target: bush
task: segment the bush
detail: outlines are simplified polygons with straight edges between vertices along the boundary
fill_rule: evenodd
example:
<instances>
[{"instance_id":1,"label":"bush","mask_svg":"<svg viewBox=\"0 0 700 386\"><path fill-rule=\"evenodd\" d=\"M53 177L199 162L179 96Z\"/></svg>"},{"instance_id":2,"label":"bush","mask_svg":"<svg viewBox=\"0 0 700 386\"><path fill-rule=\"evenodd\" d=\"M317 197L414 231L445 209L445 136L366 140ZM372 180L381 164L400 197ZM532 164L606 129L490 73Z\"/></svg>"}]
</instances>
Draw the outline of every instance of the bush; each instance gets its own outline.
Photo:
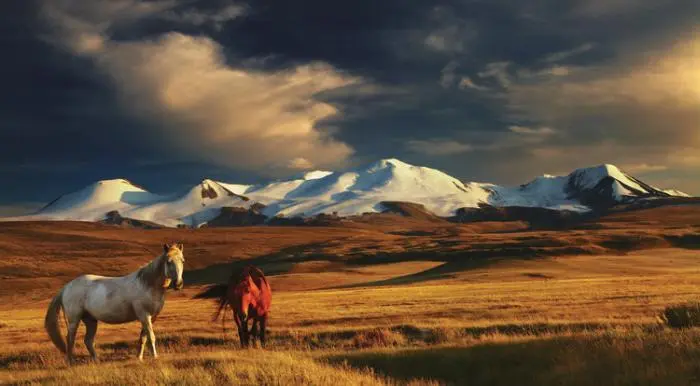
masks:
<instances>
[{"instance_id":1,"label":"bush","mask_svg":"<svg viewBox=\"0 0 700 386\"><path fill-rule=\"evenodd\" d=\"M661 318L666 325L672 328L688 328L696 326L700 326L700 303L690 303L688 304L677 305L666 307L661 315Z\"/></svg>"}]
</instances>

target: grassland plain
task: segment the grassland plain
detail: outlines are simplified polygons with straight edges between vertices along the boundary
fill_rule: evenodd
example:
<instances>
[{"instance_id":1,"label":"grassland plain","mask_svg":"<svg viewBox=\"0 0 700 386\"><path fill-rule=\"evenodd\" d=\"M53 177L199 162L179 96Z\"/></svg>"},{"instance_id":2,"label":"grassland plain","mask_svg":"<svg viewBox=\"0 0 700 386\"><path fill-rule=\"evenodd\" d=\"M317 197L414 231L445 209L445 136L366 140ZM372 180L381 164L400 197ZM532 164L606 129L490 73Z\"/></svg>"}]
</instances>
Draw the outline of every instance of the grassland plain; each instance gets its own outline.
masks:
<instances>
[{"instance_id":1,"label":"grassland plain","mask_svg":"<svg viewBox=\"0 0 700 386\"><path fill-rule=\"evenodd\" d=\"M434 225L408 222L340 228L261 228L139 231L83 224L66 224L59 228L46 223L4 225L0 238L2 287L0 293L0 384L320 384L615 385L700 385L700 330L671 330L661 324L658 315L665 306L700 299L698 252L699 216L667 212L640 213L631 220L628 214L569 230L532 230L521 224ZM89 363L84 346L78 343L78 364L70 368L45 336L42 326L47 299L75 274L86 273L125 274L152 256L142 248L154 249L165 240L184 240L188 262L187 290L171 294L155 326L161 358L140 363L135 358L138 324L100 325L97 340L100 364ZM221 323L211 323L212 302L190 299L205 284L217 281L240 261L252 261L269 271L274 294L269 347L240 350L228 314L225 335Z\"/></svg>"}]
</instances>

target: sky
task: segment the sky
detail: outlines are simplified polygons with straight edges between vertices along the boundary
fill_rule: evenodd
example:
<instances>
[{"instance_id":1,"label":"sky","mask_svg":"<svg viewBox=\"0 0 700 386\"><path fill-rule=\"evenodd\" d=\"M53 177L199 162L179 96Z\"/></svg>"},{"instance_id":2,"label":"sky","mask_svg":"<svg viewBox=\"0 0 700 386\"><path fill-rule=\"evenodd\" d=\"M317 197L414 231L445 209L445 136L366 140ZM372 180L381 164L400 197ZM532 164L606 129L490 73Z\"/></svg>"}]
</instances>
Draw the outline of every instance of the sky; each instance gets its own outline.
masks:
<instances>
[{"instance_id":1,"label":"sky","mask_svg":"<svg viewBox=\"0 0 700 386\"><path fill-rule=\"evenodd\" d=\"M437 168L464 180L516 185L543 174L566 174L576 168L609 162L651 184L700 195L700 4L697 0L499 0L410 1L386 0L321 1L317 0L198 1L194 0L11 0L0 3L0 151L0 214L18 214L100 179L124 177L157 193L186 188L206 177L244 184L279 178L305 170L350 168L382 158L398 158L409 163Z\"/></svg>"}]
</instances>

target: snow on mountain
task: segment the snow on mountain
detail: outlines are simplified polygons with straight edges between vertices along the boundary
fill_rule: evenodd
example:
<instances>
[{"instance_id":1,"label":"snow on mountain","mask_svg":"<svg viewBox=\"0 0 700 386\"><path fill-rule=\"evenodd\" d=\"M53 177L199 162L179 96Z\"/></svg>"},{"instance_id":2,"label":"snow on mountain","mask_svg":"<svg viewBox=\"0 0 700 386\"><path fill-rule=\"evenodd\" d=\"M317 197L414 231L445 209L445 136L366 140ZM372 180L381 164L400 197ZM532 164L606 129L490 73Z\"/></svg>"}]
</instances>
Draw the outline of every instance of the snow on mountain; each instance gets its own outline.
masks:
<instances>
[{"instance_id":1,"label":"snow on mountain","mask_svg":"<svg viewBox=\"0 0 700 386\"><path fill-rule=\"evenodd\" d=\"M108 212L117 211L123 217L153 222L163 225L175 227L181 224L197 227L218 215L222 206L248 207L253 203L245 197L239 195L216 181L206 179L182 194L163 196L152 194L124 179L115 179L96 182L76 192L61 196L33 215L4 219L8 220L60 220L99 221L105 219Z\"/></svg>"},{"instance_id":2,"label":"snow on mountain","mask_svg":"<svg viewBox=\"0 0 700 386\"><path fill-rule=\"evenodd\" d=\"M547 175L539 177L515 190L501 188L503 198L494 203L499 206L533 206L554 209L565 209L581 211L586 211L593 207L609 205L618 202L641 198L679 196L677 193L654 188L623 172L614 165L604 164L592 167L576 169L567 176L553 176Z\"/></svg>"},{"instance_id":3,"label":"snow on mountain","mask_svg":"<svg viewBox=\"0 0 700 386\"><path fill-rule=\"evenodd\" d=\"M582 189L593 189L605 178L609 177L614 179L620 183L621 187L629 187L629 191L648 192L645 188L638 184L635 180L619 170L616 166L608 164L585 168L577 169L568 176L570 182L575 188Z\"/></svg>"},{"instance_id":4,"label":"snow on mountain","mask_svg":"<svg viewBox=\"0 0 700 386\"><path fill-rule=\"evenodd\" d=\"M299 180L297 179L306 180L313 180L322 178L334 173L332 171L316 170L313 171L303 172L290 179L294 179Z\"/></svg>"},{"instance_id":5,"label":"snow on mountain","mask_svg":"<svg viewBox=\"0 0 700 386\"><path fill-rule=\"evenodd\" d=\"M139 207L130 208L121 213L124 217L150 221L169 226L176 226L180 224L197 227L218 216L221 207L228 206L248 208L252 203L249 199L236 193L219 182L206 179L187 191L185 194L156 202L149 203Z\"/></svg>"},{"instance_id":6,"label":"snow on mountain","mask_svg":"<svg viewBox=\"0 0 700 386\"><path fill-rule=\"evenodd\" d=\"M692 196L688 194L679 190L673 189L662 189L663 192L666 193L671 196L680 197L690 197Z\"/></svg>"},{"instance_id":7,"label":"snow on mountain","mask_svg":"<svg viewBox=\"0 0 700 386\"><path fill-rule=\"evenodd\" d=\"M558 176L544 175L535 179L529 183L515 188L510 187L492 186L494 193L490 198L489 203L494 206L512 206L539 207L560 210L589 211L588 207L570 199L566 192L566 188L568 183L568 176Z\"/></svg>"},{"instance_id":8,"label":"snow on mountain","mask_svg":"<svg viewBox=\"0 0 700 386\"><path fill-rule=\"evenodd\" d=\"M28 217L35 217L38 219L95 221L103 219L107 211L116 210L123 210L151 203L163 198L139 187L124 179L100 180L78 191L64 195L49 203L36 214Z\"/></svg>"},{"instance_id":9,"label":"snow on mountain","mask_svg":"<svg viewBox=\"0 0 700 386\"><path fill-rule=\"evenodd\" d=\"M411 165L396 159L385 159L345 172L313 171L265 184L252 185L230 184L206 179L183 193L165 196L154 195L124 179L99 181L76 192L64 195L53 201L35 215L19 217L11 220L69 220L98 221L104 219L107 213L116 210L122 217L153 222L167 226L185 225L197 227L219 216L222 206L247 209L257 202L264 205L263 214L269 217L278 216L290 217L337 213L342 216L385 211L382 202L410 202L423 205L427 210L439 216L452 216L460 208L474 208L484 204L498 207L513 206L537 207L562 210L586 211L618 202L655 197L689 196L679 191L654 188L608 164L579 169L566 176L544 175L518 187L506 187L487 183L463 182L439 170Z\"/></svg>"},{"instance_id":10,"label":"snow on mountain","mask_svg":"<svg viewBox=\"0 0 700 386\"><path fill-rule=\"evenodd\" d=\"M244 195L246 191L250 189L254 185L237 184L233 184L221 182L218 182L219 186L220 185L229 191L234 193L235 194L240 195Z\"/></svg>"},{"instance_id":11,"label":"snow on mountain","mask_svg":"<svg viewBox=\"0 0 700 386\"><path fill-rule=\"evenodd\" d=\"M410 165L396 159L385 159L357 169L346 172L329 174L322 178L306 181L286 193L278 202L270 203L263 213L269 216L282 215L286 217L301 216L310 216L316 214L337 212L340 216L381 211L380 201L409 201L423 204L429 210L437 215L448 216L461 207L477 205L488 200L490 192L478 184L466 184L438 170ZM249 196L255 199L254 195Z\"/></svg>"},{"instance_id":12,"label":"snow on mountain","mask_svg":"<svg viewBox=\"0 0 700 386\"><path fill-rule=\"evenodd\" d=\"M329 171L315 170L316 171L305 172L294 176L289 179L258 185L244 185L220 183L223 186L237 194L244 195L256 201L264 203L271 202L284 199L289 193L308 181L310 181L323 178L334 173Z\"/></svg>"}]
</instances>

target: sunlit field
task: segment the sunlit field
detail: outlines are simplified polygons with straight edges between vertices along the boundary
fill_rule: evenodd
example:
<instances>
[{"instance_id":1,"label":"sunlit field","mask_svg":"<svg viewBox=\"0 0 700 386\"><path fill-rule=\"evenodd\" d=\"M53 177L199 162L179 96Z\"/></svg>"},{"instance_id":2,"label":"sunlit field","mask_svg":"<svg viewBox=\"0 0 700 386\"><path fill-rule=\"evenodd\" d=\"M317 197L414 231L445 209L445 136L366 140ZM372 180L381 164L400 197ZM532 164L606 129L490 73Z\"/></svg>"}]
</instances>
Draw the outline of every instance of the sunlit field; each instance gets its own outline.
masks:
<instances>
[{"instance_id":1,"label":"sunlit field","mask_svg":"<svg viewBox=\"0 0 700 386\"><path fill-rule=\"evenodd\" d=\"M192 272L185 291L170 293L155 327L160 358L154 361L148 354L142 363L136 359L139 324L113 325L99 324L97 339L99 364L91 363L82 341L84 327L78 332L77 363L70 368L43 331L43 317L50 295L39 282L26 296L3 289L4 299L0 312L0 383L85 384L339 384L584 385L690 385L700 383L700 329L669 329L659 317L665 306L700 300L700 256L693 246L660 245L622 252L610 250L600 254L576 254L549 256L500 258L481 263L452 261L444 257L421 259L420 253L403 259L389 258L379 265L332 259L316 242L295 249L294 256L317 256L292 263L283 259L291 252L265 253L265 260L252 260L267 269L274 294L268 346L240 349L229 311L224 325L210 322L215 307L211 301L190 299L206 284L207 268ZM366 250L370 244L383 245L377 234L397 231L380 228L372 230L321 230L315 236L347 232L353 246ZM482 240L511 239L534 237L525 230L491 233L484 224ZM656 229L656 237L665 238L669 234L697 235L697 225L685 223L682 229ZM185 235L185 251L189 262L208 248L204 241L189 250ZM466 227L460 231L479 238ZM109 233L115 238L127 230ZM562 231L558 238L574 237ZM613 226L605 232L622 232ZM254 250L247 260L257 258Z\"/></svg>"}]
</instances>

